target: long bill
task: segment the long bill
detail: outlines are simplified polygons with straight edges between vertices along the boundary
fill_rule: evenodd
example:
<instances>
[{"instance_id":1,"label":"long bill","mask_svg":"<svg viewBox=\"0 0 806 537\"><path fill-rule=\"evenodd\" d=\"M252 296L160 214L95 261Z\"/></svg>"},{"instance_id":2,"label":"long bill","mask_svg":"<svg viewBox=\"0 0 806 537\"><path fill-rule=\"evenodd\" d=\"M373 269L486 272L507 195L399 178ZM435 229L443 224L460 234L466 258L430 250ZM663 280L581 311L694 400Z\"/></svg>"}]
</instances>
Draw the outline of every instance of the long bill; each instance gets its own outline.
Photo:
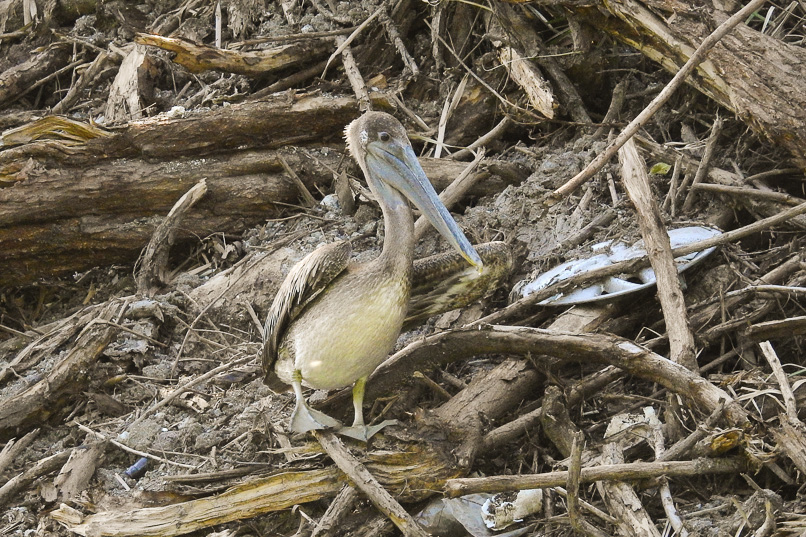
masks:
<instances>
[{"instance_id":1,"label":"long bill","mask_svg":"<svg viewBox=\"0 0 806 537\"><path fill-rule=\"evenodd\" d=\"M439 198L418 161L410 145L394 141L382 145L372 141L368 146L365 161L369 171L400 192L420 210L432 224L467 261L481 272L484 263Z\"/></svg>"}]
</instances>

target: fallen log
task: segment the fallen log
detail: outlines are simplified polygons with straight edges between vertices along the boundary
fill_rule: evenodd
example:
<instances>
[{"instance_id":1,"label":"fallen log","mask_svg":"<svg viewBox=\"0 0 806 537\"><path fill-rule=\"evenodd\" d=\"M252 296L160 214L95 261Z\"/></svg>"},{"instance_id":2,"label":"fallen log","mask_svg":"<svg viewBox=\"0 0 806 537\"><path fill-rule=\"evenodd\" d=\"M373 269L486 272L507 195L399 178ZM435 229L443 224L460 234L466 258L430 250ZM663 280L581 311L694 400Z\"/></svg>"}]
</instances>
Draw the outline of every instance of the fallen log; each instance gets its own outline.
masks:
<instances>
[{"instance_id":1,"label":"fallen log","mask_svg":"<svg viewBox=\"0 0 806 537\"><path fill-rule=\"evenodd\" d=\"M209 197L189 214L181 238L218 233L234 233L280 213L276 203L296 203L300 193L286 173L274 149L294 143L318 141L340 136L341 130L358 112L354 99L309 95L290 100L285 97L226 107L185 117L158 116L110 131L94 128L65 135L66 122L45 118L37 125L25 127L26 138L20 135L21 128L3 134L3 146L28 141L0 152L0 184L11 185L0 189L0 261L6 269L0 277L0 285L28 283L41 277L134 259L150 237L157 223L191 185L208 178ZM315 159L304 153L288 153L284 158L308 184L332 181L328 166L337 166L337 157L324 154Z\"/></svg>"},{"instance_id":2,"label":"fallen log","mask_svg":"<svg viewBox=\"0 0 806 537\"><path fill-rule=\"evenodd\" d=\"M31 282L40 277L87 269L94 266L133 261L168 211L190 186L206 178L209 191L208 197L189 213L177 238L203 237L212 233L239 233L248 227L277 216L286 209L282 204L298 204L299 190L287 175L280 163L277 150L239 151L229 155L197 159L181 158L154 162L146 159L123 158L99 163L85 168L71 168L56 164L44 166L36 165L27 173L27 179L10 188L0 189L0 261L5 269L0 276L0 285L17 285ZM311 189L315 183L330 183L331 173L318 167L303 153L288 153L286 158ZM336 164L335 156L328 160Z\"/></svg>"},{"instance_id":3,"label":"fallen log","mask_svg":"<svg viewBox=\"0 0 806 537\"><path fill-rule=\"evenodd\" d=\"M344 126L358 115L357 103L354 98L326 96L313 93L293 96L281 93L259 101L231 105L201 112L169 113L130 123L124 127L110 130L106 136L98 136L81 145L71 144L69 148L45 140L4 150L0 155L0 179L7 183L15 180L20 163L32 159L41 164L61 163L70 167L81 167L93 162L123 158L149 157L153 159L186 156L198 158L234 150L276 148L289 145L320 141L340 137ZM7 133L3 134L4 145L8 145L6 139ZM24 174L17 179L26 179Z\"/></svg>"},{"instance_id":4,"label":"fallen log","mask_svg":"<svg viewBox=\"0 0 806 537\"><path fill-rule=\"evenodd\" d=\"M309 190L328 190L342 159L341 130L358 112L355 99L309 95L290 102L285 98L231 106L186 117L155 117L110 131L52 116L3 134L3 145L17 145L0 152L0 185L11 185L0 189L0 261L6 269L0 275L0 285L19 285L47 277L114 263L133 261L177 199L192 185L206 178L209 194L187 217L177 239L203 237L212 233L235 234L288 210L286 204L298 204L301 192L286 170L283 159ZM493 161L482 166L475 174L484 179L472 194L483 195L500 190L503 184L522 181L529 172L517 164ZM443 188L464 170L465 164L435 159L424 159L423 166L437 189ZM315 143L303 150L278 147L302 143ZM317 145L328 140L339 141L335 150Z\"/></svg>"},{"instance_id":5,"label":"fallen log","mask_svg":"<svg viewBox=\"0 0 806 537\"><path fill-rule=\"evenodd\" d=\"M330 39L313 39L282 45L266 50L242 52L195 44L187 40L143 33L136 35L134 41L139 44L155 46L176 54L173 61L187 68L190 72L197 73L207 70L215 70L252 76L260 76L301 65L326 55L329 50L335 47Z\"/></svg>"},{"instance_id":6,"label":"fallen log","mask_svg":"<svg viewBox=\"0 0 806 537\"><path fill-rule=\"evenodd\" d=\"M252 480L229 489L221 494L166 506L120 511L107 511L83 517L80 512L65 505L50 515L74 533L86 536L158 536L166 537L183 534L235 520L250 518L266 513L290 508L295 505L335 496L347 481L347 477L333 466L327 468L303 471L290 471ZM450 454L451 443L445 443L441 448L434 442L409 445L405 451L395 450L372 451L360 458L375 477L401 501L407 502L416 501L434 494L446 480L463 474L463 469L457 469Z\"/></svg>"}]
</instances>

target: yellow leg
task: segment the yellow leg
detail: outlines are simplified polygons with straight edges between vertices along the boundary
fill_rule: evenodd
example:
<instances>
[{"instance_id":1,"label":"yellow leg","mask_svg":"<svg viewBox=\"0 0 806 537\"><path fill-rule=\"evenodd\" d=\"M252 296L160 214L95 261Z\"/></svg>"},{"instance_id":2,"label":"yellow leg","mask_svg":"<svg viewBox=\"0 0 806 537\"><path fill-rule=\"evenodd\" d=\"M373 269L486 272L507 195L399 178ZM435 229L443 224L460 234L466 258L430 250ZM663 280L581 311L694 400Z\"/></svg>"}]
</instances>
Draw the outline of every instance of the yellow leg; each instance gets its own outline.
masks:
<instances>
[{"instance_id":1,"label":"yellow leg","mask_svg":"<svg viewBox=\"0 0 806 537\"><path fill-rule=\"evenodd\" d=\"M363 417L363 402L367 377L362 377L356 381L352 390L354 411L354 420L353 425L336 431L339 434L346 436L365 442L383 428L389 425L397 423L397 420L387 420L377 425L371 426L366 426Z\"/></svg>"},{"instance_id":2,"label":"yellow leg","mask_svg":"<svg viewBox=\"0 0 806 537\"><path fill-rule=\"evenodd\" d=\"M367 377L360 378L356 381L352 390L354 413L354 418L353 427L363 427L365 424L363 416L363 402Z\"/></svg>"}]
</instances>

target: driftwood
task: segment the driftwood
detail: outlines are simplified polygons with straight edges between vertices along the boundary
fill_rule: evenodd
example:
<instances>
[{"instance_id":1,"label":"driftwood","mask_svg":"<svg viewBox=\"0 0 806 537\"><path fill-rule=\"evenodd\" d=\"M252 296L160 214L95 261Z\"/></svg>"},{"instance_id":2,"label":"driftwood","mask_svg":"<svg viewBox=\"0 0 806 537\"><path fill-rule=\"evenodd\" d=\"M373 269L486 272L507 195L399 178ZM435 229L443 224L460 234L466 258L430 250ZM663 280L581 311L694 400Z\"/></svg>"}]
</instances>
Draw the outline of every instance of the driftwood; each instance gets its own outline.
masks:
<instances>
[{"instance_id":1,"label":"driftwood","mask_svg":"<svg viewBox=\"0 0 806 537\"><path fill-rule=\"evenodd\" d=\"M598 480L596 486L610 512L618 521L617 526L620 535L636 537L661 537L661 533L656 527L634 487L628 480L618 479L614 480ZM601 449L601 464L606 465L624 464L625 459L625 451L629 445L629 441L625 442L618 437L618 429L621 424L621 416L615 416L608 425L605 435L605 443ZM691 475L704 473L706 467L711 466L711 461L707 461L705 465L699 466L696 461L687 461ZM729 468L725 473L735 472L735 467ZM665 462L660 464L675 464Z\"/></svg>"},{"instance_id":2,"label":"driftwood","mask_svg":"<svg viewBox=\"0 0 806 537\"><path fill-rule=\"evenodd\" d=\"M241 148L246 149L276 148L292 144L323 141L331 137L340 137L345 123L358 115L354 98L318 95L314 93L295 96L277 95L255 102L237 104L201 113L188 112L176 117L172 114L145 119L111 131L106 136L97 136L78 147L64 148L63 144L53 143L46 140L2 151L2 181L9 182L28 178L26 174L15 175L21 170L13 168L12 162L34 159L44 164L66 162L77 167L94 161L139 157L159 158L184 156L198 158Z\"/></svg>"},{"instance_id":3,"label":"driftwood","mask_svg":"<svg viewBox=\"0 0 806 537\"><path fill-rule=\"evenodd\" d=\"M279 215L300 201L301 192L286 170L286 164L301 179L307 189L330 184L343 158L341 144L336 151L319 148L277 150L272 148L309 141L339 138L344 125L358 113L353 99L313 96L236 105L210 113L176 118L156 118L133 124L119 131L84 131L64 140L65 123L53 121L30 127L24 133L5 133L6 143L28 142L0 153L0 182L12 183L13 188L0 188L0 259L4 264L0 285L28 283L39 277L83 270L94 266L133 260L149 239L156 225L190 185L206 179L209 193L187 216L177 238L205 236L214 233L233 233ZM475 193L480 194L526 176L517 164L491 163L474 174L475 180L488 179ZM426 158L423 166L438 188L444 188L465 166L461 164ZM83 143L75 143L75 136L81 136ZM32 211L32 206L41 207L43 211Z\"/></svg>"},{"instance_id":4,"label":"driftwood","mask_svg":"<svg viewBox=\"0 0 806 537\"><path fill-rule=\"evenodd\" d=\"M292 100L279 99L230 107L206 114L179 118L155 118L89 139L80 144L40 139L0 153L0 179L15 186L0 189L0 243L5 268L0 285L29 282L41 276L85 269L95 265L131 260L147 242L157 222L192 184L207 178L210 195L187 217L181 237L202 236L217 232L231 233L279 214L278 203L295 204L300 193L286 175L278 157L270 148L340 135L341 129L357 112L353 100L312 96ZM286 159L312 186L317 180L330 182L331 174L304 153L287 154Z\"/></svg>"},{"instance_id":5,"label":"driftwood","mask_svg":"<svg viewBox=\"0 0 806 537\"><path fill-rule=\"evenodd\" d=\"M92 320L80 327L81 332L70 352L57 363L40 382L35 383L14 396L0 400L0 430L7 436L18 427L26 428L63 414L67 410L66 403L77 396L85 385L95 362L117 332L116 328L108 324L109 321L119 321L127 307L126 301L113 300L99 308L93 308Z\"/></svg>"},{"instance_id":6,"label":"driftwood","mask_svg":"<svg viewBox=\"0 0 806 537\"><path fill-rule=\"evenodd\" d=\"M5 270L0 281L3 285L29 283L39 277L86 269L93 266L133 260L148 240L159 222L189 186L205 178L210 193L187 217L179 235L180 239L217 233L234 233L269 218L279 216L283 210L282 204L297 204L300 192L285 175L274 151L246 151L224 156L161 162L133 159L124 159L77 170L54 165L40 168L40 173L11 188L1 190L3 227L0 234ZM289 157L301 168L311 161L301 154ZM32 213L32 203L49 209ZM94 207L91 214L84 210L88 205Z\"/></svg>"},{"instance_id":7,"label":"driftwood","mask_svg":"<svg viewBox=\"0 0 806 537\"><path fill-rule=\"evenodd\" d=\"M712 473L716 474L742 471L747 468L747 462L739 459L699 459L691 461L679 461L618 464L581 469L580 483L589 483L604 480L639 480L659 476L693 476L703 473ZM568 481L568 472L562 471L538 475L503 476L494 478L471 478L450 480L446 485L446 493L453 497L479 492L498 492L519 490L527 488L544 488L563 485Z\"/></svg>"},{"instance_id":8,"label":"driftwood","mask_svg":"<svg viewBox=\"0 0 806 537\"><path fill-rule=\"evenodd\" d=\"M280 46L273 49L242 53L208 46L197 45L188 41L148 34L138 34L135 38L136 43L155 46L177 54L172 60L195 73L212 70L255 76L263 76L269 73L295 67L322 56L332 47L328 40L314 39Z\"/></svg>"},{"instance_id":9,"label":"driftwood","mask_svg":"<svg viewBox=\"0 0 806 537\"><path fill-rule=\"evenodd\" d=\"M567 481L567 504L568 513L572 527L577 533L581 533L590 537L605 537L606 534L587 521L581 513L580 507L581 501L579 497L581 472L582 448L584 437L583 433L577 432L573 437L573 441L571 449L570 462Z\"/></svg>"},{"instance_id":10,"label":"driftwood","mask_svg":"<svg viewBox=\"0 0 806 537\"><path fill-rule=\"evenodd\" d=\"M749 126L775 143L787 148L800 169L806 169L806 130L802 127L806 121L806 94L799 89L806 74L806 52L803 48L788 44L740 24L717 44L687 83L742 118ZM635 48L670 72L676 72L713 28L727 18L727 14L719 9L720 2L703 3L685 0L674 3L674 23L666 22L671 13L659 3L634 0L623 0L606 4L610 16L598 8L577 8L570 2L567 7L583 20L631 47Z\"/></svg>"},{"instance_id":11,"label":"driftwood","mask_svg":"<svg viewBox=\"0 0 806 537\"><path fill-rule=\"evenodd\" d=\"M347 481L346 476L334 467L315 470L282 472L269 477L255 479L215 496L162 507L147 508L125 512L109 512L83 517L75 510L66 506L53 516L79 535L112 536L160 535L165 537L183 534L231 521L289 508L296 505L334 496ZM452 459L448 454L449 445L440 450L435 443L418 448L414 445L404 452L368 452L361 460L383 485L403 501L414 501L434 493L445 479L456 476L457 472L451 463Z\"/></svg>"},{"instance_id":12,"label":"driftwood","mask_svg":"<svg viewBox=\"0 0 806 537\"><path fill-rule=\"evenodd\" d=\"M654 202L644 160L639 156L634 140L629 140L619 151L619 158L622 168L625 187L634 206L648 256L658 282L658 296L663 311L670 342L670 356L672 360L696 372L698 366L694 356L695 348L693 336L689 328L682 290L666 228L662 223L662 218L659 206Z\"/></svg>"}]
</instances>

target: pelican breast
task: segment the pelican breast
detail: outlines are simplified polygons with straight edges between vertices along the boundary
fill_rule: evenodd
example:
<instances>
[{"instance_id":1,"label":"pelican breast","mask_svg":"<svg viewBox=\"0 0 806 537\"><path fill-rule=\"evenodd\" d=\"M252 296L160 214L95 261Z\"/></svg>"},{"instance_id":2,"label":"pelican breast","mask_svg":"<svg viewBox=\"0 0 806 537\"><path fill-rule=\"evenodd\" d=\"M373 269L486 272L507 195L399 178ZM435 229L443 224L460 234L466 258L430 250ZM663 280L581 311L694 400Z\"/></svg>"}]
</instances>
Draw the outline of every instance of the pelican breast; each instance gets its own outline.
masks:
<instances>
[{"instance_id":1,"label":"pelican breast","mask_svg":"<svg viewBox=\"0 0 806 537\"><path fill-rule=\"evenodd\" d=\"M310 303L292 325L280 343L275 371L280 380L290 384L294 370L300 371L304 384L317 389L336 389L351 385L355 380L371 373L390 353L400 332L406 313L410 290L409 275L384 273L374 262L367 265L350 266L331 286Z\"/></svg>"}]
</instances>

